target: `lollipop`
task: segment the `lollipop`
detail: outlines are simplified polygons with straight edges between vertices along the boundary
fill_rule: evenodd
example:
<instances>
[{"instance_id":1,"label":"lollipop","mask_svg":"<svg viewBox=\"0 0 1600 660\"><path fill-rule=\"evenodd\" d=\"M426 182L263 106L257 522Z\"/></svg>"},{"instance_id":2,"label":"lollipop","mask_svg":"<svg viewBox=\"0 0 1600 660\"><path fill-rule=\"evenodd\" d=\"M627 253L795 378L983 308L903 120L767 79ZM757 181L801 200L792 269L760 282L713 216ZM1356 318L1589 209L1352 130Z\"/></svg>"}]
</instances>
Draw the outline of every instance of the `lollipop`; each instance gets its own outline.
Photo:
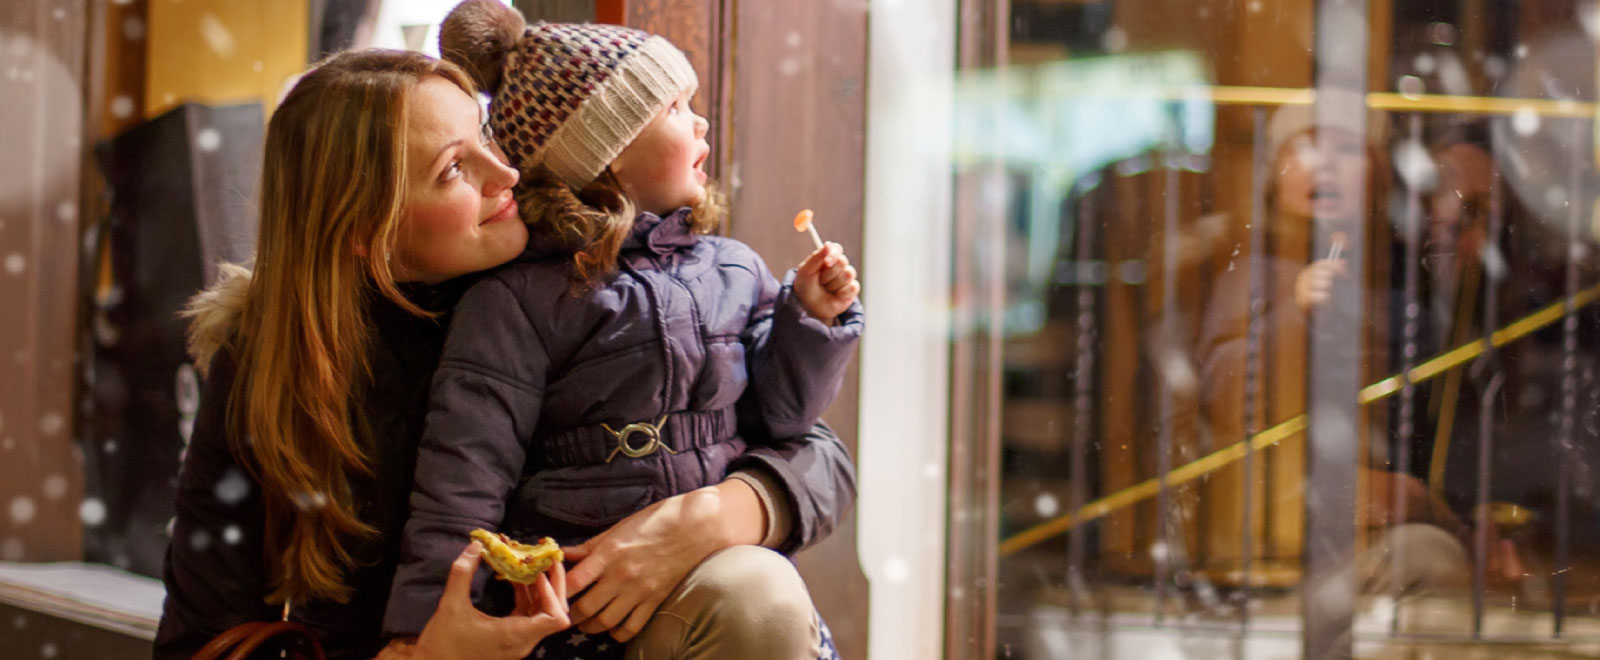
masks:
<instances>
[{"instance_id":1,"label":"lollipop","mask_svg":"<svg viewBox=\"0 0 1600 660\"><path fill-rule=\"evenodd\" d=\"M819 249L823 247L823 243L813 225L813 212L809 209L804 209L797 214L794 219L794 227L797 232L805 232L809 231L815 245Z\"/></svg>"}]
</instances>

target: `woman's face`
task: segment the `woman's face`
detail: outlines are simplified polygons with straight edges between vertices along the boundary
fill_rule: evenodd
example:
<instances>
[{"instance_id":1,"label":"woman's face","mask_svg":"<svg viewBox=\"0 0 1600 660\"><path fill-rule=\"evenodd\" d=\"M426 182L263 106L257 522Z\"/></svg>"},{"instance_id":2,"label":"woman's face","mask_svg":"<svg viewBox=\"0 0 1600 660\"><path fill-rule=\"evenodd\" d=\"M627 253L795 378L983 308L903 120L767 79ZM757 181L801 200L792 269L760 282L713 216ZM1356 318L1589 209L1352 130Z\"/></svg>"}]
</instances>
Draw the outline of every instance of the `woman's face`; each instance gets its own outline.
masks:
<instances>
[{"instance_id":1,"label":"woman's face","mask_svg":"<svg viewBox=\"0 0 1600 660\"><path fill-rule=\"evenodd\" d=\"M690 109L689 102L696 90L689 88L652 120L609 166L623 189L641 210L661 215L698 202L705 193L706 175L702 167L711 150L705 139L709 123Z\"/></svg>"},{"instance_id":2,"label":"woman's face","mask_svg":"<svg viewBox=\"0 0 1600 660\"><path fill-rule=\"evenodd\" d=\"M1318 132L1304 131L1290 138L1280 149L1276 174L1277 202L1280 211L1295 216L1345 220L1357 218L1361 213L1364 188L1368 172L1364 144L1358 135L1340 129L1324 129ZM1318 145L1319 136L1325 144Z\"/></svg>"},{"instance_id":3,"label":"woman's face","mask_svg":"<svg viewBox=\"0 0 1600 660\"><path fill-rule=\"evenodd\" d=\"M1486 238L1486 229L1494 171L1493 158L1482 148L1469 144L1455 144L1438 151L1435 157L1439 175L1438 186L1429 198L1431 211L1424 252L1429 256L1453 254L1463 263L1471 263L1478 259Z\"/></svg>"},{"instance_id":4,"label":"woman's face","mask_svg":"<svg viewBox=\"0 0 1600 660\"><path fill-rule=\"evenodd\" d=\"M504 264L522 251L529 237L511 192L519 176L482 129L480 107L465 91L443 78L432 75L412 89L407 127L407 189L390 264L397 281L437 282Z\"/></svg>"}]
</instances>

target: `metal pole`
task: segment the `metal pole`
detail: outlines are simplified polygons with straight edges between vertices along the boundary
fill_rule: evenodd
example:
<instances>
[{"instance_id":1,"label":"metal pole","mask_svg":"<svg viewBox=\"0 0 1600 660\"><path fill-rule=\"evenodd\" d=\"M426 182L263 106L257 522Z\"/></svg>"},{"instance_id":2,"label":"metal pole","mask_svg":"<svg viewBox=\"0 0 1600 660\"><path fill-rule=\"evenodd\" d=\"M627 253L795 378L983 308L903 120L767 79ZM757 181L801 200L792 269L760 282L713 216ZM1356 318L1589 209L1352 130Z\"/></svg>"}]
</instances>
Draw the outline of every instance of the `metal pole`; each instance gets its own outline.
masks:
<instances>
[{"instance_id":1,"label":"metal pole","mask_svg":"<svg viewBox=\"0 0 1600 660\"><path fill-rule=\"evenodd\" d=\"M1358 447L1360 436L1358 430L1363 286L1365 278L1365 214L1338 228L1331 226L1335 218L1316 218L1314 254L1328 254L1337 230L1345 233L1344 257L1350 280L1335 283L1328 301L1310 316L1309 419L1306 465L1305 505L1306 509L1305 583L1302 593L1303 657L1309 660L1343 660L1351 657L1355 583L1353 574ZM1368 6L1364 0L1318 0L1315 28L1316 101L1312 112L1318 126L1346 126L1365 139L1368 34ZM1318 132L1317 149L1331 157L1335 152L1326 132ZM1367 209L1365 178L1354 194L1357 209Z\"/></svg>"},{"instance_id":2,"label":"metal pole","mask_svg":"<svg viewBox=\"0 0 1600 660\"><path fill-rule=\"evenodd\" d=\"M1494 438L1493 420L1494 400L1504 382L1504 372L1496 371L1489 379L1480 397L1479 420L1479 451L1477 468L1473 584L1473 638L1482 638L1489 544L1489 510ZM1471 369L1495 369L1497 351L1492 341L1498 314L1498 285L1500 276L1490 270L1490 265L1499 253L1499 238L1503 221L1503 188L1497 169L1492 178L1487 237L1484 245L1483 272L1484 305L1482 320L1482 332L1488 347Z\"/></svg>"},{"instance_id":3,"label":"metal pole","mask_svg":"<svg viewBox=\"0 0 1600 660\"><path fill-rule=\"evenodd\" d=\"M1095 363L1094 356L1095 318L1095 286L1087 277L1096 215L1089 193L1094 187L1087 185L1080 188L1080 206L1076 228L1077 332L1074 381L1074 433L1071 445L1069 511L1077 512L1087 500L1087 450L1091 431L1092 399ZM1083 571L1085 556L1085 528L1076 524L1068 535L1068 583L1073 615L1079 615L1086 602L1086 584Z\"/></svg>"},{"instance_id":4,"label":"metal pole","mask_svg":"<svg viewBox=\"0 0 1600 660\"><path fill-rule=\"evenodd\" d=\"M1419 302L1420 224L1421 211L1420 192L1407 180L1406 215L1404 230L1404 296L1400 376L1402 380L1396 437L1395 472L1403 477L1409 477L1411 466L1411 443L1414 430L1415 386L1409 375L1418 355L1417 337L1422 310ZM1400 630L1401 609L1398 605L1402 589L1401 562L1391 560L1391 597L1396 604L1390 624L1392 634ZM1397 515L1407 510L1407 494L1405 488L1396 487L1392 491L1393 510ZM1413 113L1408 120L1409 136L1420 143L1423 134L1421 113ZM1400 536L1396 535L1391 543L1391 557L1405 557Z\"/></svg>"},{"instance_id":5,"label":"metal pole","mask_svg":"<svg viewBox=\"0 0 1600 660\"><path fill-rule=\"evenodd\" d=\"M1167 483L1172 461L1172 424L1174 407L1172 387L1167 377L1161 377L1159 393L1160 425L1157 446L1157 474L1158 492L1157 503L1158 547L1153 556L1155 566L1156 610L1155 619L1158 624L1164 621L1172 563L1180 555L1179 541L1174 540L1171 490ZM1157 353L1154 357L1158 365L1166 365L1169 351L1174 350L1178 310L1176 296L1179 239L1178 232L1178 191L1177 170L1169 153L1161 161L1164 172L1164 199L1162 307L1161 337L1156 344ZM1166 366L1158 366L1157 373L1165 372Z\"/></svg>"},{"instance_id":6,"label":"metal pole","mask_svg":"<svg viewBox=\"0 0 1600 660\"><path fill-rule=\"evenodd\" d=\"M1261 346L1264 327L1263 313L1266 299L1264 266L1268 257L1265 230L1266 217L1265 192L1268 168L1273 155L1264 153L1267 148L1265 108L1257 107L1252 110L1252 162L1250 234L1248 309L1244 397L1244 425L1246 438L1254 436L1259 430ZM1241 565L1242 585L1239 623L1241 635L1248 631L1250 620L1249 609L1252 592L1254 489L1254 449L1247 441L1242 463L1242 488L1243 524L1241 528Z\"/></svg>"},{"instance_id":7,"label":"metal pole","mask_svg":"<svg viewBox=\"0 0 1600 660\"><path fill-rule=\"evenodd\" d=\"M1570 518L1571 462L1574 458L1574 436L1577 390L1577 342L1578 320L1573 299L1578 287L1577 252L1580 248L1579 235L1582 203L1585 199L1582 183L1583 151L1574 148L1568 175L1569 195L1563 329L1563 350L1562 409L1557 457L1556 548L1552 592L1553 636L1559 638L1563 634L1564 612L1568 568L1570 564ZM1589 120L1571 119L1573 133L1571 145L1581 145Z\"/></svg>"}]
</instances>

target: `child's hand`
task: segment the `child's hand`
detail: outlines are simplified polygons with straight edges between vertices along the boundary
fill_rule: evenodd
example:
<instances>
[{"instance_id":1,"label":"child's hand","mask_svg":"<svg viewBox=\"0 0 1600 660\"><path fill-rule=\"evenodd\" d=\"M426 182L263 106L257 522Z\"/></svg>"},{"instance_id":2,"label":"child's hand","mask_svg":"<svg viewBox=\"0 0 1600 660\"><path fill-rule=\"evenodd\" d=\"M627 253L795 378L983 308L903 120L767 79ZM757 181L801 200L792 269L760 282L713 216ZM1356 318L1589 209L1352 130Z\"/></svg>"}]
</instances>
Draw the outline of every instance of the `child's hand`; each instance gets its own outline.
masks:
<instances>
[{"instance_id":1,"label":"child's hand","mask_svg":"<svg viewBox=\"0 0 1600 660\"><path fill-rule=\"evenodd\" d=\"M1296 278L1293 294L1296 302L1303 311L1309 312L1319 307L1330 298L1334 279L1338 277L1343 277L1346 273L1344 259L1323 259L1312 263L1300 271Z\"/></svg>"},{"instance_id":2,"label":"child's hand","mask_svg":"<svg viewBox=\"0 0 1600 660\"><path fill-rule=\"evenodd\" d=\"M794 291L802 305L811 316L826 323L832 323L836 317L848 309L858 296L861 288L856 278L856 270L851 264L838 243L829 242L810 255L800 264L794 284Z\"/></svg>"}]
</instances>

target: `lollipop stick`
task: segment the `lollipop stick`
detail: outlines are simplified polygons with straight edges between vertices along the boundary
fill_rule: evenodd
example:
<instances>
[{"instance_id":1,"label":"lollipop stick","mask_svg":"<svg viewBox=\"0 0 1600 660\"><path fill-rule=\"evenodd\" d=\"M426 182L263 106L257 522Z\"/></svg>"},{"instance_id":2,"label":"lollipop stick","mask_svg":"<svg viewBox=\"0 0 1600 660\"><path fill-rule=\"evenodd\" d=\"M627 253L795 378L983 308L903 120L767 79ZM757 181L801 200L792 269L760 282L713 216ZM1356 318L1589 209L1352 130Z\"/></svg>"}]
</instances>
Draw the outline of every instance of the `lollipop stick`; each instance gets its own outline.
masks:
<instances>
[{"instance_id":1,"label":"lollipop stick","mask_svg":"<svg viewBox=\"0 0 1600 660\"><path fill-rule=\"evenodd\" d=\"M823 243L819 235L814 226L808 224L807 228L816 248L820 249L823 247Z\"/></svg>"}]
</instances>

